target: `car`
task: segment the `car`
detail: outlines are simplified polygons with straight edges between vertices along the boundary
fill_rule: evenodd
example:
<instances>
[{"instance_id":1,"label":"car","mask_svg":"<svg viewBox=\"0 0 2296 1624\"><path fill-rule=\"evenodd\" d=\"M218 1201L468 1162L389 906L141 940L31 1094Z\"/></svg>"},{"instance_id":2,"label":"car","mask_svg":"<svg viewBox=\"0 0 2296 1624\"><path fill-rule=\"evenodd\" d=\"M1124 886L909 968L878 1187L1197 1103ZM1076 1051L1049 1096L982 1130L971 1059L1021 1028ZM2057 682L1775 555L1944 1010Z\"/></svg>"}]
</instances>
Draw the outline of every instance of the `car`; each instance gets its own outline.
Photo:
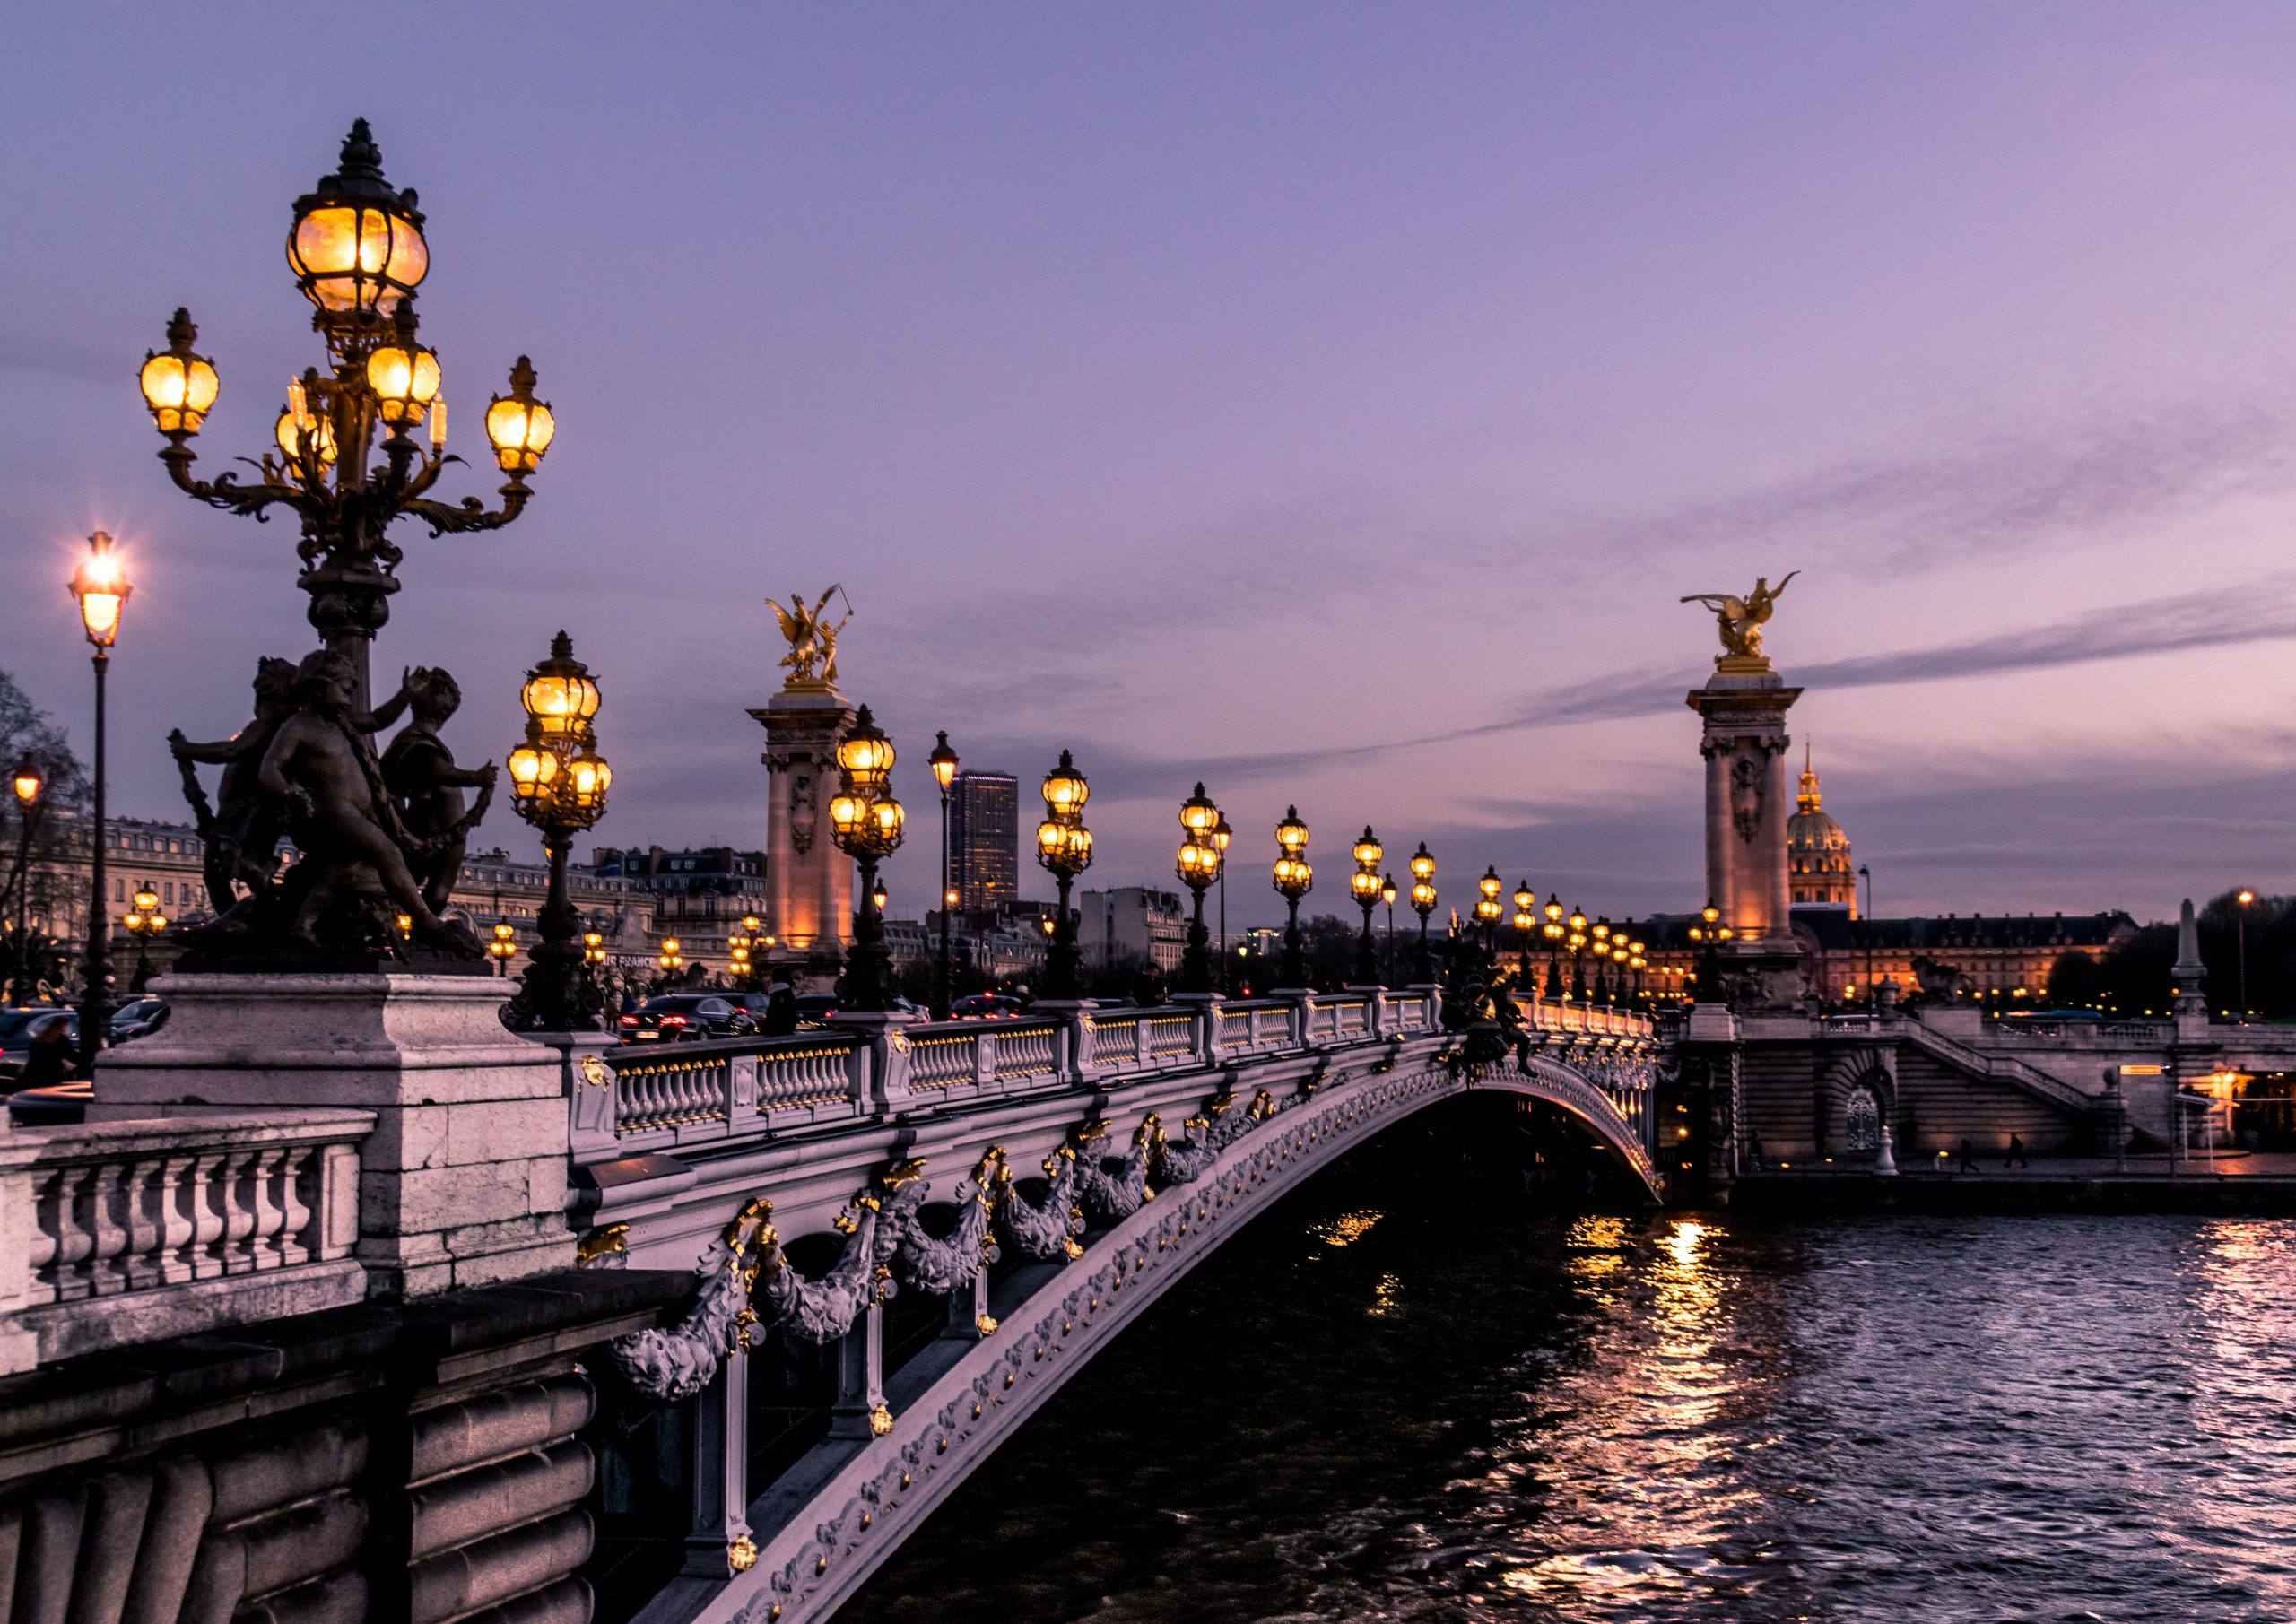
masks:
<instances>
[{"instance_id":1,"label":"car","mask_svg":"<svg viewBox=\"0 0 2296 1624\"><path fill-rule=\"evenodd\" d=\"M64 1023L71 1053L76 1057L79 1034L78 1012L48 1005L30 1008L0 1010L0 1082L11 1081L20 1075L27 1060L31 1041L40 1032L57 1021Z\"/></svg>"},{"instance_id":2,"label":"car","mask_svg":"<svg viewBox=\"0 0 2296 1624\"><path fill-rule=\"evenodd\" d=\"M713 994L662 994L647 1000L637 1011L618 1017L618 1032L623 1042L692 1041L710 1038L752 1036L761 1019L734 1001L735 995Z\"/></svg>"},{"instance_id":3,"label":"car","mask_svg":"<svg viewBox=\"0 0 2296 1624\"><path fill-rule=\"evenodd\" d=\"M92 1102L92 1082L83 1079L21 1090L0 1100L0 1104L17 1125L27 1126L70 1125L83 1123L87 1106Z\"/></svg>"},{"instance_id":4,"label":"car","mask_svg":"<svg viewBox=\"0 0 2296 1624\"><path fill-rule=\"evenodd\" d=\"M810 994L796 996L795 1001L800 1026L823 1024L837 1012L839 1004L834 994Z\"/></svg>"},{"instance_id":5,"label":"car","mask_svg":"<svg viewBox=\"0 0 2296 1624\"><path fill-rule=\"evenodd\" d=\"M165 999L153 996L136 997L111 1013L109 1023L109 1042L119 1044L156 1032L166 1021L171 1008Z\"/></svg>"},{"instance_id":6,"label":"car","mask_svg":"<svg viewBox=\"0 0 2296 1624\"><path fill-rule=\"evenodd\" d=\"M951 1007L952 1018L961 1020L1004 1020L1017 1019L1023 1013L1024 1006L1020 1000L1000 994L978 994L954 1000Z\"/></svg>"}]
</instances>

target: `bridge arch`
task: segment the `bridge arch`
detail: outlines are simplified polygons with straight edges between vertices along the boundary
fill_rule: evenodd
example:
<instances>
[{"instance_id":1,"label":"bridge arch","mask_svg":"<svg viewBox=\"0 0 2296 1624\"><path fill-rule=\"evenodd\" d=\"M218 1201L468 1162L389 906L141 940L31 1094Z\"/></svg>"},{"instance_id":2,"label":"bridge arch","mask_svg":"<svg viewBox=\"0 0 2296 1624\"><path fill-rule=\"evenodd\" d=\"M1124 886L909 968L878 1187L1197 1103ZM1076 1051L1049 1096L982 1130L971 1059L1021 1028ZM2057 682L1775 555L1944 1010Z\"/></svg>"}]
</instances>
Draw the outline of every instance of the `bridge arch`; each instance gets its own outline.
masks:
<instances>
[{"instance_id":1,"label":"bridge arch","mask_svg":"<svg viewBox=\"0 0 2296 1624\"><path fill-rule=\"evenodd\" d=\"M1098 1350L1230 1238L1335 1159L1440 1102L1475 1090L1537 1099L1563 1112L1647 1190L1655 1188L1648 1138L1651 1069L1647 1046L1617 1046L1584 1056L1541 1050L1474 1072L1460 1064L1454 1038L1433 1038L1202 1074L1196 1099L1215 1090L1234 1129L1185 1181L1165 1184L1128 1215L1092 1236L1074 1260L1037 1263L1012 1276L989 1306L987 1335L940 1341L884 1380L883 1413L868 1436L829 1439L751 1501L735 1570L723 1580L680 1582L639 1614L642 1624L792 1624L827 1619L935 1508ZM976 1147L952 1142L934 1159L934 1170L961 1170ZM1113 1130L1129 1129L1119 1102L1101 1102ZM1204 1113L1189 1113L1199 1149L1210 1149Z\"/></svg>"}]
</instances>

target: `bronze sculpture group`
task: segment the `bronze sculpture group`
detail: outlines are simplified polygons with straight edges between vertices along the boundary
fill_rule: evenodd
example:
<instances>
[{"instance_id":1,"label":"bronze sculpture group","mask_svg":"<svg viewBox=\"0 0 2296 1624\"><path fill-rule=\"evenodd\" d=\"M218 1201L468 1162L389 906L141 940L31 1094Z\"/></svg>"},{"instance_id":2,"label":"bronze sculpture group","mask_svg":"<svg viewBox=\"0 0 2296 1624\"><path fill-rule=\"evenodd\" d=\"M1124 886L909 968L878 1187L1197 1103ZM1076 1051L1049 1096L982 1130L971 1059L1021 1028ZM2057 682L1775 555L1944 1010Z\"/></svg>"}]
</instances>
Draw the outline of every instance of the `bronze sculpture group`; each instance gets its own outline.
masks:
<instances>
[{"instance_id":1,"label":"bronze sculpture group","mask_svg":"<svg viewBox=\"0 0 2296 1624\"><path fill-rule=\"evenodd\" d=\"M346 656L321 648L296 664L269 656L259 661L254 682L255 715L235 735L214 743L193 743L178 729L169 739L206 849L205 881L215 919L186 937L186 968L252 967L347 968L388 957L481 966L483 949L465 924L443 916L472 829L491 804L497 768L458 768L439 732L460 704L459 688L443 669L410 669L395 696L369 713L354 705L358 677ZM201 763L223 768L212 806L196 772ZM403 715L411 719L378 754L374 739ZM282 864L281 839L292 839L297 859ZM478 789L477 803L465 808L464 790Z\"/></svg>"}]
</instances>

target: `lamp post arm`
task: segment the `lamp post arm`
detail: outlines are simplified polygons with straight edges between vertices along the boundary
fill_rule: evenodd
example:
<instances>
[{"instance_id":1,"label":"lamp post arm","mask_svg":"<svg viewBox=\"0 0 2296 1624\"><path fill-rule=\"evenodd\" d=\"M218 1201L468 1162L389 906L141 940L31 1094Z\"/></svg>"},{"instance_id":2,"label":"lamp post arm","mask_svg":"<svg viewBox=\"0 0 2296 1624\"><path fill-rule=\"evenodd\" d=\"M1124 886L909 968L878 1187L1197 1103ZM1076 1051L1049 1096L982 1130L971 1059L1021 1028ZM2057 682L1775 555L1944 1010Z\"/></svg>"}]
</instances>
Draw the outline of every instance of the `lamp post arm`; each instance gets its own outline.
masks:
<instances>
[{"instance_id":1,"label":"lamp post arm","mask_svg":"<svg viewBox=\"0 0 2296 1624\"><path fill-rule=\"evenodd\" d=\"M211 482L194 478L188 470L197 456L188 447L170 444L159 453L175 485L194 498L215 508L268 521L267 507L283 503L308 517L316 510L309 492L275 479L267 470L260 485L241 485L230 472Z\"/></svg>"},{"instance_id":2,"label":"lamp post arm","mask_svg":"<svg viewBox=\"0 0 2296 1624\"><path fill-rule=\"evenodd\" d=\"M461 534L501 528L517 518L533 494L524 483L515 480L499 488L503 505L498 509L487 510L480 498L466 498L457 505L416 498L402 501L399 508L430 525L432 536L451 533Z\"/></svg>"}]
</instances>

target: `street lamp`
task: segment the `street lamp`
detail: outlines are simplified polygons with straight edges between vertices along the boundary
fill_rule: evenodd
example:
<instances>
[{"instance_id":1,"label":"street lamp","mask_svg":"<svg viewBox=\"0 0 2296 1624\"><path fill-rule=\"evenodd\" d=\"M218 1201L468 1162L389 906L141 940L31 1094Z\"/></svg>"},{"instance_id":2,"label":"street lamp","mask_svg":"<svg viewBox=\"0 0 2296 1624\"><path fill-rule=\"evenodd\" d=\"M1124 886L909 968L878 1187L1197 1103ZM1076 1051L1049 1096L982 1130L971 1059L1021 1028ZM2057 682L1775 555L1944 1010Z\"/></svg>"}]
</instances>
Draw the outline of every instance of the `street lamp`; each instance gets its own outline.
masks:
<instances>
[{"instance_id":1,"label":"street lamp","mask_svg":"<svg viewBox=\"0 0 2296 1624\"><path fill-rule=\"evenodd\" d=\"M1217 876L1220 975L1218 990L1224 995L1229 992L1231 975L1227 950L1225 900L1225 855L1232 839L1233 830L1222 812L1214 822L1209 835L1210 843L1220 856L1219 872Z\"/></svg>"},{"instance_id":2,"label":"street lamp","mask_svg":"<svg viewBox=\"0 0 2296 1624\"><path fill-rule=\"evenodd\" d=\"M1611 928L1605 916L1600 916L1590 929L1588 949L1595 966L1593 996L1607 1002L1607 968L1611 949Z\"/></svg>"},{"instance_id":3,"label":"street lamp","mask_svg":"<svg viewBox=\"0 0 2296 1624\"><path fill-rule=\"evenodd\" d=\"M133 899L133 908L121 922L135 939L137 945L137 967L131 982L131 990L140 994L148 984L150 974L148 953L149 939L167 927L169 918L159 911L160 900L158 894L146 883L138 886Z\"/></svg>"},{"instance_id":4,"label":"street lamp","mask_svg":"<svg viewBox=\"0 0 2296 1624\"><path fill-rule=\"evenodd\" d=\"M1688 936L1701 948L1700 966L1698 974L1699 1001L1719 1002L1718 953L1718 946L1733 938L1734 931L1721 921L1720 910L1710 899L1700 911L1699 922L1689 927Z\"/></svg>"},{"instance_id":5,"label":"street lamp","mask_svg":"<svg viewBox=\"0 0 2296 1624\"><path fill-rule=\"evenodd\" d=\"M527 719L523 742L507 758L514 808L542 836L549 864L548 893L537 917L538 939L519 988L505 1008L505 1023L518 1031L564 1032L596 1030L601 1001L581 940L584 918L570 900L566 873L574 835L592 828L603 815L613 775L608 763L597 754L593 723L601 694L586 664L574 657L569 635L561 630L553 638L549 656L529 671L519 695Z\"/></svg>"},{"instance_id":6,"label":"street lamp","mask_svg":"<svg viewBox=\"0 0 2296 1624\"><path fill-rule=\"evenodd\" d=\"M948 1020L951 1017L952 988L951 914L953 904L950 881L952 863L949 838L949 810L953 780L960 765L959 756L950 745L946 731L941 731L928 761L939 791L940 825L941 899L938 950L931 1010L934 1020Z\"/></svg>"},{"instance_id":7,"label":"street lamp","mask_svg":"<svg viewBox=\"0 0 2296 1624\"><path fill-rule=\"evenodd\" d=\"M1548 945L1549 958L1547 973L1543 993L1544 996L1558 996L1557 989L1561 981L1560 953L1566 932L1563 922L1565 911L1556 894L1552 893L1543 910L1542 934Z\"/></svg>"},{"instance_id":8,"label":"street lamp","mask_svg":"<svg viewBox=\"0 0 2296 1624\"><path fill-rule=\"evenodd\" d=\"M1519 978L1524 985L1528 986L1531 971L1531 939L1538 926L1537 897L1526 880L1519 884L1513 899L1515 905L1513 923L1518 937L1518 950Z\"/></svg>"},{"instance_id":9,"label":"street lamp","mask_svg":"<svg viewBox=\"0 0 2296 1624\"><path fill-rule=\"evenodd\" d=\"M1039 864L1055 877L1057 889L1057 916L1049 925L1045 978L1045 995L1051 1000L1074 1001L1082 996L1081 955L1076 944L1076 923L1069 903L1074 881L1091 862L1092 836L1081 817L1090 793L1089 783L1074 767L1071 751L1064 750L1055 769L1042 781L1040 794L1048 813L1037 830Z\"/></svg>"},{"instance_id":10,"label":"street lamp","mask_svg":"<svg viewBox=\"0 0 2296 1624\"><path fill-rule=\"evenodd\" d=\"M673 937L664 938L661 951L657 957L657 965L666 977L682 969L684 963L679 939Z\"/></svg>"},{"instance_id":11,"label":"street lamp","mask_svg":"<svg viewBox=\"0 0 2296 1624\"><path fill-rule=\"evenodd\" d=\"M1368 986L1379 984L1380 975L1372 927L1373 912L1382 894L1383 881L1380 868L1385 850L1369 824L1351 852L1357 867L1350 878L1351 894L1362 911L1362 925L1358 945L1354 978L1357 985Z\"/></svg>"},{"instance_id":12,"label":"street lamp","mask_svg":"<svg viewBox=\"0 0 2296 1624\"><path fill-rule=\"evenodd\" d=\"M1223 866L1222 854L1212 835L1222 820L1219 808L1207 798L1204 783L1197 782L1193 795L1182 803L1178 816L1184 832L1175 864L1178 876L1192 893L1192 917L1181 965L1181 991L1202 995L1213 992L1208 935L1204 918L1205 890L1216 881Z\"/></svg>"},{"instance_id":13,"label":"street lamp","mask_svg":"<svg viewBox=\"0 0 2296 1624\"><path fill-rule=\"evenodd\" d=\"M1573 907L1567 919L1564 943L1570 956L1572 968L1570 980L1565 994L1566 997L1586 998L1587 993L1581 955L1587 943L1587 920L1582 910Z\"/></svg>"},{"instance_id":14,"label":"street lamp","mask_svg":"<svg viewBox=\"0 0 2296 1624\"><path fill-rule=\"evenodd\" d=\"M20 829L19 843L11 885L17 896L14 914L15 941L8 1001L20 1006L23 1002L23 983L27 979L30 949L28 847L42 806L46 780L28 751L22 756L13 776L12 788L15 798ZM0 903L6 899L6 892L0 890Z\"/></svg>"},{"instance_id":15,"label":"street lamp","mask_svg":"<svg viewBox=\"0 0 2296 1624\"><path fill-rule=\"evenodd\" d=\"M88 1072L108 1037L109 915L107 896L106 761L107 758L106 682L109 656L132 587L109 534L98 530L89 537L90 553L76 568L68 587L76 601L85 636L93 651L94 699L91 844L92 856L89 938L82 1013L81 1064Z\"/></svg>"},{"instance_id":16,"label":"street lamp","mask_svg":"<svg viewBox=\"0 0 2296 1624\"><path fill-rule=\"evenodd\" d=\"M1382 875L1378 898L1386 908L1386 931L1384 947L1385 974L1391 983L1395 974L1395 964L1393 937L1394 907L1399 894L1396 881L1391 873Z\"/></svg>"},{"instance_id":17,"label":"street lamp","mask_svg":"<svg viewBox=\"0 0 2296 1624\"><path fill-rule=\"evenodd\" d=\"M1274 832L1280 854L1274 866L1273 881L1275 889L1287 899L1289 913L1280 973L1287 988L1305 986L1306 971L1298 925L1299 901L1312 889L1312 868L1303 856L1310 838L1309 829L1300 819L1295 805L1290 807Z\"/></svg>"},{"instance_id":18,"label":"street lamp","mask_svg":"<svg viewBox=\"0 0 2296 1624\"><path fill-rule=\"evenodd\" d=\"M412 515L437 534L492 530L517 519L531 495L526 485L554 436L554 413L534 395L535 371L523 355L510 370L510 394L492 397L484 423L498 467L509 477L494 511L474 497L454 504L428 498L445 465L446 412L437 354L418 342L413 295L428 273L428 247L415 193L387 182L366 120L358 119L342 145L339 169L295 203L286 256L327 349L327 369L309 369L293 382L275 430L276 447L253 464L261 478L248 484L228 473L211 482L192 477L190 447L220 390L215 367L193 351L198 330L180 308L166 328L167 349L147 354L138 383L156 428L169 442L160 455L176 485L195 499L225 510L262 517L274 504L292 509L300 520L301 587L311 597L308 615L329 649L351 662L356 709L369 709L368 646L387 617L401 552L386 534L394 520ZM378 439L382 464L370 465Z\"/></svg>"},{"instance_id":19,"label":"street lamp","mask_svg":"<svg viewBox=\"0 0 2296 1624\"><path fill-rule=\"evenodd\" d=\"M877 864L898 849L903 837L905 810L891 792L890 776L897 756L890 740L875 725L865 704L836 750L841 787L829 805L835 843L859 864L861 883L851 949L842 994L842 1006L861 1012L879 1012L889 1007L891 987L890 956L884 943L883 908L877 880Z\"/></svg>"},{"instance_id":20,"label":"street lamp","mask_svg":"<svg viewBox=\"0 0 2296 1624\"><path fill-rule=\"evenodd\" d=\"M2245 960L2245 922L2249 908L2255 901L2255 892L2244 887L2236 894L2239 1004L2242 1019L2246 1020L2248 1014Z\"/></svg>"},{"instance_id":21,"label":"street lamp","mask_svg":"<svg viewBox=\"0 0 2296 1624\"><path fill-rule=\"evenodd\" d=\"M1480 896L1474 906L1474 913L1482 935L1483 944L1486 951L1494 950L1496 926L1505 912L1500 899L1504 889L1502 881L1492 865L1477 882Z\"/></svg>"},{"instance_id":22,"label":"street lamp","mask_svg":"<svg viewBox=\"0 0 2296 1624\"><path fill-rule=\"evenodd\" d=\"M491 928L491 941L487 943L486 951L498 965L498 978L507 977L509 974L509 961L517 951L514 927L507 922L497 922Z\"/></svg>"},{"instance_id":23,"label":"street lamp","mask_svg":"<svg viewBox=\"0 0 2296 1624\"><path fill-rule=\"evenodd\" d=\"M1422 840L1408 863L1413 879L1410 895L1411 906L1420 917L1415 972L1417 982L1422 985L1432 982L1434 975L1428 939L1428 920L1438 903L1438 891L1432 881L1438 864Z\"/></svg>"}]
</instances>

